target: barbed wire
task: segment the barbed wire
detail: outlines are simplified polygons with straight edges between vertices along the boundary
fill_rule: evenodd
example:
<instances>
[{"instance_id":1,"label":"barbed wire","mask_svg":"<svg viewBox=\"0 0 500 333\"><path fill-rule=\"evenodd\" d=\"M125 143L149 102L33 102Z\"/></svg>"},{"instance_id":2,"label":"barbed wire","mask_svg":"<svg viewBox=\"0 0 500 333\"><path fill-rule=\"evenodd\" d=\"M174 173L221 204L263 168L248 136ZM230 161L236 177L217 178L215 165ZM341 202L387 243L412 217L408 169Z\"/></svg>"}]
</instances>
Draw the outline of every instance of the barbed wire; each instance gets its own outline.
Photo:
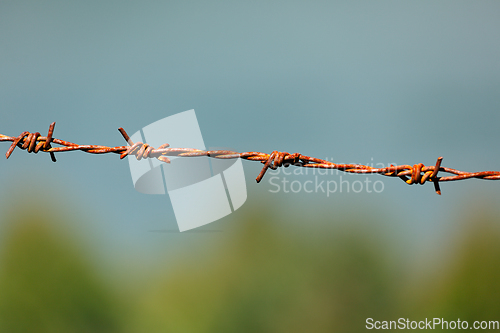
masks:
<instances>
[{"instance_id":1,"label":"barbed wire","mask_svg":"<svg viewBox=\"0 0 500 333\"><path fill-rule=\"evenodd\" d=\"M75 151L76 150L94 154L102 154L111 153L120 154L120 160L131 154L139 160L149 158L155 158L166 163L170 163L168 156L191 157L204 156L221 159L232 159L239 158L252 161L258 161L265 164L256 179L257 183L260 182L269 168L275 170L279 167L287 167L291 165L299 167L330 169L336 169L347 173L366 174L378 174L390 177L398 177L408 184L423 184L427 182L432 182L437 194L441 194L439 183L474 178L489 180L500 180L500 171L465 172L441 166L443 157L439 157L434 166L426 166L421 163L413 165L401 165L379 168L358 164L338 164L325 160L296 153L292 154L285 152L274 151L270 154L259 152L246 152L240 153L228 150L211 150L207 151L191 148L170 148L169 144L164 144L155 149L147 143L133 142L123 128L118 129L129 145L125 146L110 147L98 145L80 145L54 138L53 134L55 126L55 121L49 127L47 136L43 136L38 132L32 133L25 131L16 137L12 137L0 134L0 141L11 141L12 143L6 154L6 159L10 157L16 147L32 153L45 152L50 154L52 161L56 163L55 152ZM438 172L445 172L454 175L450 176L438 177ZM63 147L52 147L51 143L57 144Z\"/></svg>"}]
</instances>

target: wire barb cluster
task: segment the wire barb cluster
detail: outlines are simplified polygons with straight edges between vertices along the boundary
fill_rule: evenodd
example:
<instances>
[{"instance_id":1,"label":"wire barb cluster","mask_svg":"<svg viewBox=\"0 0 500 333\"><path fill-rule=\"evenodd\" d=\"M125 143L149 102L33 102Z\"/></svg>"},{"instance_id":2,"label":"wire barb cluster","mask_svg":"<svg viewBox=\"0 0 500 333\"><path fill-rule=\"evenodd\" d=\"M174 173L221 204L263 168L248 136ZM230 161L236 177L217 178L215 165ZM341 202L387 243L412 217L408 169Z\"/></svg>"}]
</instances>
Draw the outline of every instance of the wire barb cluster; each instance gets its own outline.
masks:
<instances>
[{"instance_id":1,"label":"wire barb cluster","mask_svg":"<svg viewBox=\"0 0 500 333\"><path fill-rule=\"evenodd\" d=\"M253 161L259 161L265 165L255 180L259 183L269 168L274 170L280 167L288 167L292 165L299 167L334 169L349 173L364 174L374 173L390 177L398 177L408 184L423 184L427 182L433 182L436 194L441 194L439 182L454 181L475 178L487 180L500 180L500 171L466 172L444 167L440 167L443 157L439 157L434 166L427 166L423 164L390 166L382 168L375 168L370 166L357 164L337 164L329 161L311 157L297 153L291 154L287 152L274 151L270 154L258 152L248 152L240 153L228 150L215 150L207 151L190 148L170 148L169 144L164 144L155 149L146 143L139 142L133 143L124 129L119 127L120 132L129 145L125 146L110 147L97 145L80 145L70 142L57 139L53 137L55 121L49 127L47 136L43 136L38 132L32 133L25 131L15 138L0 134L0 141L11 141L12 143L6 154L6 159L10 157L16 147L25 150L29 153L48 152L53 162L56 162L55 153L76 150L94 154L114 153L119 154L121 159L133 154L138 160L149 158L155 158L166 163L170 163L168 156L191 157L205 156L213 158L226 159L240 158ZM453 175L451 176L437 177L439 172L445 172ZM57 144L62 147L52 147L51 143Z\"/></svg>"}]
</instances>

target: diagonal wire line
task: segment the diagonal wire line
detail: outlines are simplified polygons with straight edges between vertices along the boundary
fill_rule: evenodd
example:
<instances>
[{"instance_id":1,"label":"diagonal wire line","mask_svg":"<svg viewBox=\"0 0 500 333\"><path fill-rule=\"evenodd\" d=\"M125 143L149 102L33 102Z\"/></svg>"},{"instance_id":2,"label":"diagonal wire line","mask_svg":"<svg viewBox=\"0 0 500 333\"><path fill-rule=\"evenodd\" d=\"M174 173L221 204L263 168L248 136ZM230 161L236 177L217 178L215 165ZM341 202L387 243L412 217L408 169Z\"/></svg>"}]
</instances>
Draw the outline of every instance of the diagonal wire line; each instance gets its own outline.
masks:
<instances>
[{"instance_id":1,"label":"diagonal wire line","mask_svg":"<svg viewBox=\"0 0 500 333\"><path fill-rule=\"evenodd\" d=\"M169 144L164 144L155 149L146 143L138 142L133 143L123 127L118 129L129 145L125 146L110 147L98 145L80 145L54 138L53 134L55 126L55 121L49 127L47 136L43 136L38 132L32 133L25 131L16 137L12 137L0 134L0 141L8 141L12 142L6 154L7 160L16 148L26 150L30 153L46 152L50 154L52 161L56 162L55 152L78 151L95 154L102 154L111 153L120 154L121 160L129 155L136 156L137 160L148 158L155 158L166 163L170 163L168 156L191 157L205 156L213 158L230 159L239 158L252 161L258 161L265 164L255 180L259 183L269 168L274 170L281 166L286 167L293 165L298 167L332 169L340 170L347 173L366 174L378 174L390 177L398 177L408 184L423 184L427 182L433 182L436 194L441 194L439 182L455 181L473 178L488 180L500 180L500 171L465 172L441 166L442 157L438 158L435 165L427 166L423 164L390 166L382 168L375 168L370 166L358 164L337 164L329 161L308 156L297 153L291 154L287 152L274 151L270 154L259 152L246 152L240 153L227 150L213 150L207 151L190 148L169 148ZM445 172L451 174L451 176L438 177L438 172ZM52 147L52 143L60 145L60 147Z\"/></svg>"}]
</instances>

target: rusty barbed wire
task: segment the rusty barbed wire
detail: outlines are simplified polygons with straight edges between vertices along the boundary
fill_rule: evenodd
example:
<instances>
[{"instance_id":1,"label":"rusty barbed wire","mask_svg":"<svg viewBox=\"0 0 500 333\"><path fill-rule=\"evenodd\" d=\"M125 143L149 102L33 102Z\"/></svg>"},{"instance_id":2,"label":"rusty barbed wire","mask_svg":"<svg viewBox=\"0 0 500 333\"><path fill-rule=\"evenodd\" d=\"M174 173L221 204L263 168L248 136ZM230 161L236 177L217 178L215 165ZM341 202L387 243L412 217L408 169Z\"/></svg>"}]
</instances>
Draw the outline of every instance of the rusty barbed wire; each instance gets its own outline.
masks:
<instances>
[{"instance_id":1,"label":"rusty barbed wire","mask_svg":"<svg viewBox=\"0 0 500 333\"><path fill-rule=\"evenodd\" d=\"M87 153L98 154L114 153L120 155L120 160L129 155L136 156L137 160L148 158L155 158L166 163L170 163L168 156L191 157L207 156L212 158L227 159L241 158L246 160L257 161L265 164L256 179L257 183L260 182L269 168L275 170L279 167L287 167L291 165L299 167L330 169L336 169L347 173L366 174L372 173L390 177L398 177L408 184L423 184L427 182L432 182L437 194L441 194L439 182L455 181L473 178L488 180L500 180L500 171L465 172L441 166L443 157L439 157L434 166L426 166L422 163L413 165L402 165L379 168L358 164L338 164L325 160L296 153L292 154L285 152L274 151L270 154L259 152L246 152L240 153L228 150L215 150L207 151L190 148L169 148L169 144L164 144L155 149L146 143L138 142L133 143L123 127L118 129L129 145L125 146L110 147L97 145L80 145L54 138L53 134L55 126L55 121L49 127L47 136L43 136L38 132L32 133L25 131L15 138L0 134L0 141L11 141L12 143L6 154L6 159L10 157L16 147L32 153L45 152L49 153L53 162L56 162L55 153L79 150ZM454 175L450 176L438 177L438 172L445 172ZM63 147L52 147L51 143L57 144Z\"/></svg>"}]
</instances>

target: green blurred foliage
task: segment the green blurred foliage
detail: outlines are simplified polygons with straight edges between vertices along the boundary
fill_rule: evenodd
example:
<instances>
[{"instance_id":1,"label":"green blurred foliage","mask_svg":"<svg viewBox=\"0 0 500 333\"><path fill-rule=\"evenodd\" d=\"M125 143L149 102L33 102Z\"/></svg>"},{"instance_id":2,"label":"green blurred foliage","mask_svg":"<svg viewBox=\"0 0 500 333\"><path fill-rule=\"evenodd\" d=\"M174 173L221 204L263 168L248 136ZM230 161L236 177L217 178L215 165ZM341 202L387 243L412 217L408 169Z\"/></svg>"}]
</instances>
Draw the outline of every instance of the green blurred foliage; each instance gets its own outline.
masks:
<instances>
[{"instance_id":1,"label":"green blurred foliage","mask_svg":"<svg viewBox=\"0 0 500 333\"><path fill-rule=\"evenodd\" d=\"M320 235L314 239L274 228L268 219L249 217L242 221L243 228L229 244L224 244L214 254L211 261L198 265L180 265L167 277L152 285L149 295L145 295L143 313L138 317L147 318L148 313L153 320L149 322L143 322L149 332L160 332L166 327L175 332L328 332L339 330L346 332L356 332L363 328L366 314L381 317L388 316L397 307L396 288L388 274L389 268L372 240L357 234L333 236L328 234Z\"/></svg>"},{"instance_id":2,"label":"green blurred foliage","mask_svg":"<svg viewBox=\"0 0 500 333\"><path fill-rule=\"evenodd\" d=\"M0 276L0 332L117 332L120 326L119 317L115 311L114 301L106 287L97 277L94 271L85 258L85 254L74 245L72 240L57 232L48 212L37 213L35 208L30 212L26 212L12 217L10 233L2 246Z\"/></svg>"},{"instance_id":3,"label":"green blurred foliage","mask_svg":"<svg viewBox=\"0 0 500 333\"><path fill-rule=\"evenodd\" d=\"M214 248L201 246L181 256L166 269L144 273L144 281L135 291L125 290L117 294L113 273L107 281L91 261L91 252L80 246L75 235L58 229L65 221L49 210L34 210L8 215L2 222L6 226L0 253L0 332L335 332L365 332L366 319L393 320L408 318L412 320L439 317L449 320L497 320L500 307L500 235L497 217L483 216L471 219L455 244L452 256L443 260L437 271L431 268L418 280L406 278L402 270L408 268L390 254L398 250L390 247L383 233L373 233L364 222L353 222L351 227L341 227L334 223L322 231L282 226L272 222L277 216L261 207L257 214L244 217L239 221L241 227ZM376 225L376 218L369 222Z\"/></svg>"},{"instance_id":4,"label":"green blurred foliage","mask_svg":"<svg viewBox=\"0 0 500 333\"><path fill-rule=\"evenodd\" d=\"M428 272L428 279L434 282L426 284L431 287L421 294L420 304L422 316L443 318L445 320L466 320L471 326L474 321L500 321L500 221L498 217L490 216L483 214L478 214L478 216L468 221L454 247L453 256L449 262L444 262L436 272Z\"/></svg>"}]
</instances>

